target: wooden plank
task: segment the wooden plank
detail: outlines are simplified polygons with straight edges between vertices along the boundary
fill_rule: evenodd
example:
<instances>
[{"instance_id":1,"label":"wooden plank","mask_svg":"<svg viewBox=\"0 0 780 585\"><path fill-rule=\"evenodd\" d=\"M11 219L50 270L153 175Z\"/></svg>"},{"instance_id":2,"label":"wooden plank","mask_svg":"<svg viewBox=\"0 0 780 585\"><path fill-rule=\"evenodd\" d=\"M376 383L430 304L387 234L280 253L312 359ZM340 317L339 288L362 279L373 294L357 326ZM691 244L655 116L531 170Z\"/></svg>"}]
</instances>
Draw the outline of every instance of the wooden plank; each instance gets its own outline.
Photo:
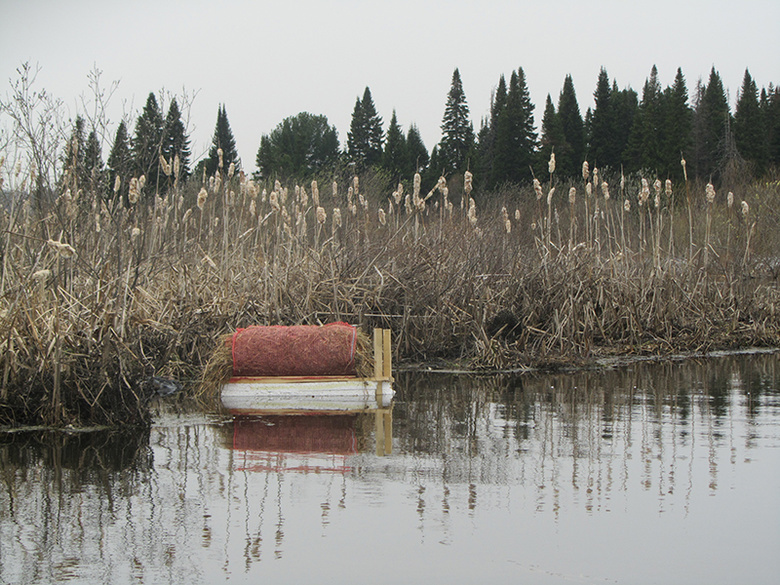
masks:
<instances>
[{"instance_id":1,"label":"wooden plank","mask_svg":"<svg viewBox=\"0 0 780 585\"><path fill-rule=\"evenodd\" d=\"M392 358L391 335L391 329L382 329L383 337L383 377L389 380L392 379Z\"/></svg>"}]
</instances>

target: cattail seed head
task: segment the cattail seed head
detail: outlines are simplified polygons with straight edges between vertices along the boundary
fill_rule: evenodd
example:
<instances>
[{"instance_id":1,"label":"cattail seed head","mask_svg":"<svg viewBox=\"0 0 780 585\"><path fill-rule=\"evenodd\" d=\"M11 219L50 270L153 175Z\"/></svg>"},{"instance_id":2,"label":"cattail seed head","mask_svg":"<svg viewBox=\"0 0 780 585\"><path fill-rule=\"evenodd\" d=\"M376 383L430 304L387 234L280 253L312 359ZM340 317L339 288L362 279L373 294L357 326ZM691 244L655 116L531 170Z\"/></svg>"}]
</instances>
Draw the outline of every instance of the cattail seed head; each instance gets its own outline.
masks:
<instances>
[{"instance_id":1,"label":"cattail seed head","mask_svg":"<svg viewBox=\"0 0 780 585\"><path fill-rule=\"evenodd\" d=\"M667 197L671 197L672 193L672 183L670 179L665 180L665 193Z\"/></svg>"},{"instance_id":2,"label":"cattail seed head","mask_svg":"<svg viewBox=\"0 0 780 585\"><path fill-rule=\"evenodd\" d=\"M748 204L744 199L741 203L741 211L744 218L747 219L749 212L749 206Z\"/></svg>"},{"instance_id":3,"label":"cattail seed head","mask_svg":"<svg viewBox=\"0 0 780 585\"><path fill-rule=\"evenodd\" d=\"M554 151L552 152L551 153L550 158L548 162L548 169L550 174L553 174L555 171L556 164Z\"/></svg>"},{"instance_id":4,"label":"cattail seed head","mask_svg":"<svg viewBox=\"0 0 780 585\"><path fill-rule=\"evenodd\" d=\"M413 180L413 197L415 198L419 197L421 186L421 176L419 172L415 174Z\"/></svg>"},{"instance_id":5,"label":"cattail seed head","mask_svg":"<svg viewBox=\"0 0 780 585\"><path fill-rule=\"evenodd\" d=\"M224 151L220 148L217 149L218 161L218 168L221 169L224 167L223 152Z\"/></svg>"},{"instance_id":6,"label":"cattail seed head","mask_svg":"<svg viewBox=\"0 0 780 585\"><path fill-rule=\"evenodd\" d=\"M688 179L687 174L687 169L686 160L683 158L681 158L681 165L683 169L684 177L684 178L687 183Z\"/></svg>"},{"instance_id":7,"label":"cattail seed head","mask_svg":"<svg viewBox=\"0 0 780 585\"><path fill-rule=\"evenodd\" d=\"M715 189L711 182L707 184L705 191L706 199L708 204L713 204L716 196Z\"/></svg>"},{"instance_id":8,"label":"cattail seed head","mask_svg":"<svg viewBox=\"0 0 780 585\"><path fill-rule=\"evenodd\" d=\"M734 196L733 192L729 192L727 195L727 204L729 210L733 207L734 200Z\"/></svg>"},{"instance_id":9,"label":"cattail seed head","mask_svg":"<svg viewBox=\"0 0 780 585\"><path fill-rule=\"evenodd\" d=\"M541 200L542 196L543 198L543 193L540 181L536 178L534 178L533 181L533 186L536 196L537 200Z\"/></svg>"},{"instance_id":10,"label":"cattail seed head","mask_svg":"<svg viewBox=\"0 0 780 585\"><path fill-rule=\"evenodd\" d=\"M337 207L333 209L333 215L332 219L335 226L340 228L342 225L342 216L341 209Z\"/></svg>"},{"instance_id":11,"label":"cattail seed head","mask_svg":"<svg viewBox=\"0 0 780 585\"><path fill-rule=\"evenodd\" d=\"M588 162L584 161L582 165L582 176L584 181L587 181L590 175Z\"/></svg>"},{"instance_id":12,"label":"cattail seed head","mask_svg":"<svg viewBox=\"0 0 780 585\"><path fill-rule=\"evenodd\" d=\"M311 184L312 198L313 202L315 206L319 207L320 204L319 195L318 185L316 180L313 180Z\"/></svg>"},{"instance_id":13,"label":"cattail seed head","mask_svg":"<svg viewBox=\"0 0 780 585\"><path fill-rule=\"evenodd\" d=\"M231 162L228 169L228 179L232 179L235 173L235 163Z\"/></svg>"},{"instance_id":14,"label":"cattail seed head","mask_svg":"<svg viewBox=\"0 0 780 585\"><path fill-rule=\"evenodd\" d=\"M318 206L316 209L316 217L319 224L323 224L326 222L327 216L327 215L323 207Z\"/></svg>"},{"instance_id":15,"label":"cattail seed head","mask_svg":"<svg viewBox=\"0 0 780 585\"><path fill-rule=\"evenodd\" d=\"M386 225L386 215L384 209L380 208L379 207L378 213L378 217L379 221L382 226Z\"/></svg>"},{"instance_id":16,"label":"cattail seed head","mask_svg":"<svg viewBox=\"0 0 780 585\"><path fill-rule=\"evenodd\" d=\"M569 190L569 202L572 206L576 204L576 188L572 186Z\"/></svg>"},{"instance_id":17,"label":"cattail seed head","mask_svg":"<svg viewBox=\"0 0 780 585\"><path fill-rule=\"evenodd\" d=\"M602 194L603 194L605 201L608 201L610 198L609 186L607 182L603 181L601 185Z\"/></svg>"},{"instance_id":18,"label":"cattail seed head","mask_svg":"<svg viewBox=\"0 0 780 585\"><path fill-rule=\"evenodd\" d=\"M471 172L467 170L464 175L464 190L467 196L471 193L473 186L472 184L473 180L473 176Z\"/></svg>"},{"instance_id":19,"label":"cattail seed head","mask_svg":"<svg viewBox=\"0 0 780 585\"><path fill-rule=\"evenodd\" d=\"M552 201L552 199L555 189L555 187L552 187L549 191L547 197L547 205L550 206Z\"/></svg>"},{"instance_id":20,"label":"cattail seed head","mask_svg":"<svg viewBox=\"0 0 780 585\"><path fill-rule=\"evenodd\" d=\"M203 186L198 193L197 202L197 206L202 212L208 197L208 191Z\"/></svg>"},{"instance_id":21,"label":"cattail seed head","mask_svg":"<svg viewBox=\"0 0 780 585\"><path fill-rule=\"evenodd\" d=\"M624 211L626 212L630 212L631 208L630 201L629 199L625 199L624 204Z\"/></svg>"},{"instance_id":22,"label":"cattail seed head","mask_svg":"<svg viewBox=\"0 0 780 585\"><path fill-rule=\"evenodd\" d=\"M119 192L121 185L121 180L119 175L116 175L114 183L114 187L113 190L115 195Z\"/></svg>"},{"instance_id":23,"label":"cattail seed head","mask_svg":"<svg viewBox=\"0 0 780 585\"><path fill-rule=\"evenodd\" d=\"M52 249L60 256L67 259L72 257L76 255L75 249L69 244L58 241L51 239L47 240L47 245Z\"/></svg>"}]
</instances>

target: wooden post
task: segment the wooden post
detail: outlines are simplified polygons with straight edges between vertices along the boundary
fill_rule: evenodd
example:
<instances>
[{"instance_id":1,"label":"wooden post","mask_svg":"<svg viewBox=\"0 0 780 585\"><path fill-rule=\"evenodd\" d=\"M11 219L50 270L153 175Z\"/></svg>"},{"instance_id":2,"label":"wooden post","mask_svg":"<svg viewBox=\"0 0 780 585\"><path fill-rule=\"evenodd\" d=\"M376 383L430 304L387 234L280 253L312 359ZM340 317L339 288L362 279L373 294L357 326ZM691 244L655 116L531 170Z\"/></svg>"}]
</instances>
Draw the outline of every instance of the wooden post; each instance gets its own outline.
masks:
<instances>
[{"instance_id":1,"label":"wooden post","mask_svg":"<svg viewBox=\"0 0 780 585\"><path fill-rule=\"evenodd\" d=\"M383 353L383 337L382 330L378 328L374 328L374 376L377 381L376 397L377 405L380 409L382 405L383 385L383 367L384 362Z\"/></svg>"},{"instance_id":2,"label":"wooden post","mask_svg":"<svg viewBox=\"0 0 780 585\"><path fill-rule=\"evenodd\" d=\"M383 377L388 380L392 380L392 358L391 335L391 329L382 329L383 339Z\"/></svg>"}]
</instances>

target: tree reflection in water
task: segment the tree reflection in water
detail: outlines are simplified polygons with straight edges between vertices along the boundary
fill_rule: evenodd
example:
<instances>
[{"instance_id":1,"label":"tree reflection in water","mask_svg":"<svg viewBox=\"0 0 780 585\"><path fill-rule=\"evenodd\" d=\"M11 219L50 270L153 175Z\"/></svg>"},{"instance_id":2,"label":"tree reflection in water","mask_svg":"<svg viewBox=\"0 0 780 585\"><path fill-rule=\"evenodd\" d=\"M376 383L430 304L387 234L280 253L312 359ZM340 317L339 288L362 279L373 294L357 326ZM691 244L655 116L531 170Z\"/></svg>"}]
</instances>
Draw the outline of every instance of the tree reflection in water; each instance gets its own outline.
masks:
<instances>
[{"instance_id":1,"label":"tree reflection in water","mask_svg":"<svg viewBox=\"0 0 780 585\"><path fill-rule=\"evenodd\" d=\"M742 478L761 470L780 440L780 386L777 354L655 364L639 362L627 367L572 374L470 377L461 375L410 373L396 375L397 399L393 410L392 455L376 456L373 415L359 417L228 419L198 415L162 415L149 432L141 435L25 433L0 434L0 582L31 583L73 580L88 583L199 583L263 576L277 581L305 576L306 562L319 563L320 578L336 576L340 562L325 555L404 558L392 571L450 570L467 578L460 543L468 542L472 554L482 545L494 553L511 544L512 555L539 554L538 543L551 539L545 551L551 563L566 564L554 551L565 548L565 527L590 519L636 522L648 531L662 512L692 533L713 496L726 514L741 514L747 502L736 499L740 512L729 512L730 494L752 494ZM445 563L415 561L417 549L439 554L431 543L454 551ZM609 543L619 549L622 527ZM739 551L730 549L725 557L739 557ZM769 507L770 523L778 510Z\"/></svg>"}]
</instances>

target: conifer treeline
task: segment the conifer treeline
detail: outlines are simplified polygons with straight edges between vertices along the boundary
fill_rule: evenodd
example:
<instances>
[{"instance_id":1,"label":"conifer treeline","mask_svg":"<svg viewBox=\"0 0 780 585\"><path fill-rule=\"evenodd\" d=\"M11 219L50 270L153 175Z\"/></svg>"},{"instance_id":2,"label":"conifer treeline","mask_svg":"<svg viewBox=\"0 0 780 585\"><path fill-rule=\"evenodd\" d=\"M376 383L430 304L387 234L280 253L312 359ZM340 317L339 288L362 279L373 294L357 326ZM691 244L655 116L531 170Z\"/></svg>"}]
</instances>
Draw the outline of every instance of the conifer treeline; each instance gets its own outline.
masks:
<instances>
[{"instance_id":1,"label":"conifer treeline","mask_svg":"<svg viewBox=\"0 0 780 585\"><path fill-rule=\"evenodd\" d=\"M356 100L344 150L340 149L337 130L324 117L304 112L283 120L271 134L262 136L256 158L257 179L301 179L345 168L358 174L371 169L385 173L389 181L406 180L419 171L425 182L434 183L442 173L448 177L472 170L483 189L494 189L504 184L528 184L535 175L543 176L551 153L555 151L558 177L576 177L584 160L597 167L626 173L641 172L665 179L682 180L681 157L686 159L689 178L717 181L734 167L757 178L780 166L780 87L771 85L760 90L747 69L732 114L721 78L713 66L706 83L700 80L690 96L684 74L678 69L672 85L662 89L655 65L639 94L629 86L621 89L602 67L593 93L595 106L581 114L571 75L566 76L556 102L548 93L541 122L538 128L523 67L511 72L508 83L502 74L492 94L490 111L475 134L458 68L454 71L441 125L442 139L429 153L414 123L404 133L394 109L386 133L368 87ZM76 158L66 167L83 169L82 181L102 182L110 193L117 175L123 178L123 194L127 194L127 177L146 175L146 192L164 194L171 182L165 168L176 160L181 181L193 174L189 141L176 100L172 100L164 117L154 94L150 93L131 137L123 121L119 124L105 169L94 129L86 137L82 118L76 120L68 156ZM240 161L224 104L220 106L209 156L198 163L194 173L199 179L233 163L238 169Z\"/></svg>"}]
</instances>

